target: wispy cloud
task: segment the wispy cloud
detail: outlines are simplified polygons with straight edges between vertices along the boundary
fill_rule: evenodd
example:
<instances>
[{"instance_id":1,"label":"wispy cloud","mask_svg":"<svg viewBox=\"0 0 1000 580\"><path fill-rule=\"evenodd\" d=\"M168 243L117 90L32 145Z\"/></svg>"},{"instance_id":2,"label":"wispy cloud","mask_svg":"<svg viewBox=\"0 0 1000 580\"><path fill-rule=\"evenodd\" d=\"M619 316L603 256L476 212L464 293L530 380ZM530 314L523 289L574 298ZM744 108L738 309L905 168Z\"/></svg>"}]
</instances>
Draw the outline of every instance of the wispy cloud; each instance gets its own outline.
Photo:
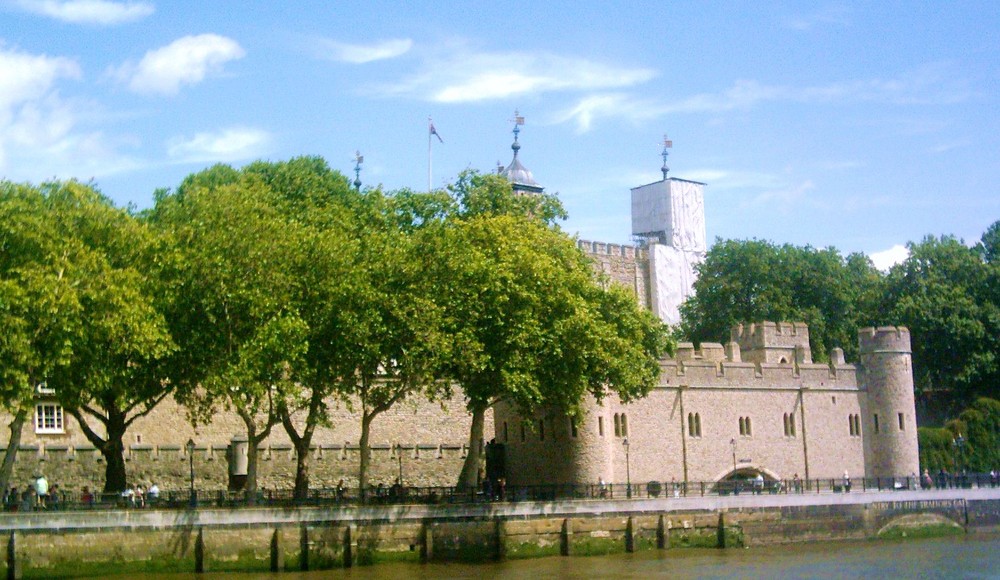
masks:
<instances>
[{"instance_id":1,"label":"wispy cloud","mask_svg":"<svg viewBox=\"0 0 1000 580\"><path fill-rule=\"evenodd\" d=\"M153 14L156 9L151 2L140 1L136 2L117 2L106 0L17 0L16 4L26 11L70 23L85 24L114 25L139 20Z\"/></svg>"},{"instance_id":2,"label":"wispy cloud","mask_svg":"<svg viewBox=\"0 0 1000 580\"><path fill-rule=\"evenodd\" d=\"M650 80L656 73L651 69L622 67L542 52L475 52L459 48L426 59L419 72L391 86L378 88L376 92L413 97L439 103L462 103L507 98L519 95L558 91L589 91L627 87Z\"/></svg>"},{"instance_id":3,"label":"wispy cloud","mask_svg":"<svg viewBox=\"0 0 1000 580\"><path fill-rule=\"evenodd\" d=\"M788 17L784 23L786 27L796 30L803 31L808 31L816 28L828 26L842 26L850 24L849 16L850 12L846 6L841 4L836 4L821 8L809 13L796 15Z\"/></svg>"},{"instance_id":4,"label":"wispy cloud","mask_svg":"<svg viewBox=\"0 0 1000 580\"><path fill-rule=\"evenodd\" d=\"M271 140L269 133L259 129L243 127L234 127L215 132L200 132L191 137L177 137L168 142L167 151L170 158L177 162L227 162L254 158L263 154Z\"/></svg>"},{"instance_id":5,"label":"wispy cloud","mask_svg":"<svg viewBox=\"0 0 1000 580\"><path fill-rule=\"evenodd\" d=\"M670 100L658 100L638 97L622 92L588 94L555 115L556 122L575 122L579 133L589 131L598 119L619 118L638 124L673 114L719 114L737 110L747 110L766 103L791 102L820 105L838 103L885 103L899 105L931 105L963 103L976 95L959 79L952 79L945 63L931 63L900 74L894 78L857 80L813 86L771 85L754 80L737 80L727 89L712 93L702 93Z\"/></svg>"},{"instance_id":6,"label":"wispy cloud","mask_svg":"<svg viewBox=\"0 0 1000 580\"><path fill-rule=\"evenodd\" d=\"M889 270L893 266L906 260L909 256L909 251L905 246L897 244L887 250L871 253L869 256L876 268L884 272Z\"/></svg>"},{"instance_id":7,"label":"wispy cloud","mask_svg":"<svg viewBox=\"0 0 1000 580\"><path fill-rule=\"evenodd\" d=\"M31 54L0 48L0 176L15 180L37 181L52 178L85 178L115 173L136 167L140 163L118 152L128 143L100 132L86 129L88 123L100 106L94 103L64 98L59 91L60 83L77 80L83 77L79 65L72 59Z\"/></svg>"},{"instance_id":8,"label":"wispy cloud","mask_svg":"<svg viewBox=\"0 0 1000 580\"><path fill-rule=\"evenodd\" d=\"M168 45L148 52L138 64L127 63L112 71L112 75L128 85L129 89L138 93L172 95L178 93L182 85L194 85L205 79L209 74L219 72L225 63L245 57L245 51L236 41L216 34L203 34L195 36L187 36L179 39Z\"/></svg>"},{"instance_id":9,"label":"wispy cloud","mask_svg":"<svg viewBox=\"0 0 1000 580\"><path fill-rule=\"evenodd\" d=\"M335 61L356 64L362 64L375 61L396 58L409 52L413 44L411 39L392 39L366 45L344 43L326 38L314 40L312 51L317 57Z\"/></svg>"}]
</instances>

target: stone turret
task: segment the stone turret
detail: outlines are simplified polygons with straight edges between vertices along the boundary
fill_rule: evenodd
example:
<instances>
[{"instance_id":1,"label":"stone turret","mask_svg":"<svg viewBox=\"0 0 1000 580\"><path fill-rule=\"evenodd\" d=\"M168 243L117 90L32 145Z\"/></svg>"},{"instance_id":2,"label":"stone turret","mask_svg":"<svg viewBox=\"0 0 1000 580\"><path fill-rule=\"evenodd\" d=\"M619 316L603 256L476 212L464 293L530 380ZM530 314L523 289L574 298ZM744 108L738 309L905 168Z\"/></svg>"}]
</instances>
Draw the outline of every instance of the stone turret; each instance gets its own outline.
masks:
<instances>
[{"instance_id":1,"label":"stone turret","mask_svg":"<svg viewBox=\"0 0 1000 580\"><path fill-rule=\"evenodd\" d=\"M775 364L812 364L808 327L805 323L767 322L746 325L740 324L732 330L731 340L739 345L744 362Z\"/></svg>"},{"instance_id":2,"label":"stone turret","mask_svg":"<svg viewBox=\"0 0 1000 580\"><path fill-rule=\"evenodd\" d=\"M916 431L914 389L912 370L910 334L906 327L863 328L859 333L860 382L867 389L867 397L862 398L863 425L867 432L864 439L865 470L869 477L906 476L918 473L919 461Z\"/></svg>"}]
</instances>

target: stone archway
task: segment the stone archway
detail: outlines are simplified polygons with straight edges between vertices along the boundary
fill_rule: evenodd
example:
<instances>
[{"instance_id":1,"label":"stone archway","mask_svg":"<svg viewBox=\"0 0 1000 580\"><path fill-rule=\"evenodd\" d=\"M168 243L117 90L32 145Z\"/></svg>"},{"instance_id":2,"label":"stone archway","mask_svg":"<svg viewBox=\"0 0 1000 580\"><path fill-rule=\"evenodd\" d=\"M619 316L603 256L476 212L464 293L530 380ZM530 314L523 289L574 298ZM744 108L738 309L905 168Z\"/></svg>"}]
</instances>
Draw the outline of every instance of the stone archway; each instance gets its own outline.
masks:
<instances>
[{"instance_id":1,"label":"stone archway","mask_svg":"<svg viewBox=\"0 0 1000 580\"><path fill-rule=\"evenodd\" d=\"M720 495L746 493L762 493L775 491L781 483L781 478L774 472L764 467L751 465L738 466L735 470L729 470L717 476L711 489Z\"/></svg>"}]
</instances>

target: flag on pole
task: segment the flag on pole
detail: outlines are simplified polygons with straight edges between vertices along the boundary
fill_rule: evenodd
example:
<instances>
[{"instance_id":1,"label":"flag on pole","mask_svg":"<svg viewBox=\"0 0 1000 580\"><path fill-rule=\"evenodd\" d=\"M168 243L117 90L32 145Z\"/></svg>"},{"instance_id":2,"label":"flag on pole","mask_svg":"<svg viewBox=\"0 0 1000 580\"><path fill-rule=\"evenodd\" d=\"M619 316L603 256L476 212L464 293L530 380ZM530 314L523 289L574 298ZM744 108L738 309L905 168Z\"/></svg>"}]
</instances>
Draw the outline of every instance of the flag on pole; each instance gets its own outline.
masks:
<instances>
[{"instance_id":1,"label":"flag on pole","mask_svg":"<svg viewBox=\"0 0 1000 580\"><path fill-rule=\"evenodd\" d=\"M437 131L432 121L429 120L429 136L431 135L436 136L439 140L439 142L443 143L443 140Z\"/></svg>"}]
</instances>

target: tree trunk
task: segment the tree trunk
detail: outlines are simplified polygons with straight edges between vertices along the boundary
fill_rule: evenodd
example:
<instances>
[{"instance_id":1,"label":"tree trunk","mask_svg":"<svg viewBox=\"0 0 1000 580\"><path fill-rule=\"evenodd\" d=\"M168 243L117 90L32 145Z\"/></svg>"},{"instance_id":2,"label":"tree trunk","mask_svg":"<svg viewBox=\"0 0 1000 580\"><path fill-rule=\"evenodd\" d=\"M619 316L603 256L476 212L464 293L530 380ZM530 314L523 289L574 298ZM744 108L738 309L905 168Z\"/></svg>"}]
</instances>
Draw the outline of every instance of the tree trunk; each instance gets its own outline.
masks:
<instances>
[{"instance_id":1,"label":"tree trunk","mask_svg":"<svg viewBox=\"0 0 1000 580\"><path fill-rule=\"evenodd\" d=\"M296 471L294 491L294 498L298 500L303 500L308 498L309 486L309 460L310 438L303 437L293 443L296 451Z\"/></svg>"},{"instance_id":2,"label":"tree trunk","mask_svg":"<svg viewBox=\"0 0 1000 580\"><path fill-rule=\"evenodd\" d=\"M10 435L6 451L0 470L0 492L8 490L18 449L20 445L23 426L26 421L28 410L27 408L20 408L9 425L10 431Z\"/></svg>"},{"instance_id":3,"label":"tree trunk","mask_svg":"<svg viewBox=\"0 0 1000 580\"><path fill-rule=\"evenodd\" d=\"M479 483L478 476L482 461L481 446L483 440L485 413L488 406L476 406L472 410L472 422L470 430L468 454L465 459L459 478L457 486L460 490L476 489Z\"/></svg>"},{"instance_id":4,"label":"tree trunk","mask_svg":"<svg viewBox=\"0 0 1000 580\"><path fill-rule=\"evenodd\" d=\"M246 500L249 506L256 504L257 479L257 450L259 441L256 431L256 424L252 419L242 412L240 412L240 416L244 421L247 432L248 447L247 464L247 475L244 489Z\"/></svg>"},{"instance_id":5,"label":"tree trunk","mask_svg":"<svg viewBox=\"0 0 1000 580\"><path fill-rule=\"evenodd\" d=\"M119 493L125 490L128 484L124 456L124 447L123 440L126 429L126 423L124 414L109 408L108 412L107 431L107 437L101 449L102 454L106 461L104 493Z\"/></svg>"},{"instance_id":6,"label":"tree trunk","mask_svg":"<svg viewBox=\"0 0 1000 580\"><path fill-rule=\"evenodd\" d=\"M369 441L370 431L370 426L374 416L369 414L363 413L362 420L362 426L359 444L360 461L359 474L359 492L363 503L367 498L367 486L368 472L371 454Z\"/></svg>"}]
</instances>

